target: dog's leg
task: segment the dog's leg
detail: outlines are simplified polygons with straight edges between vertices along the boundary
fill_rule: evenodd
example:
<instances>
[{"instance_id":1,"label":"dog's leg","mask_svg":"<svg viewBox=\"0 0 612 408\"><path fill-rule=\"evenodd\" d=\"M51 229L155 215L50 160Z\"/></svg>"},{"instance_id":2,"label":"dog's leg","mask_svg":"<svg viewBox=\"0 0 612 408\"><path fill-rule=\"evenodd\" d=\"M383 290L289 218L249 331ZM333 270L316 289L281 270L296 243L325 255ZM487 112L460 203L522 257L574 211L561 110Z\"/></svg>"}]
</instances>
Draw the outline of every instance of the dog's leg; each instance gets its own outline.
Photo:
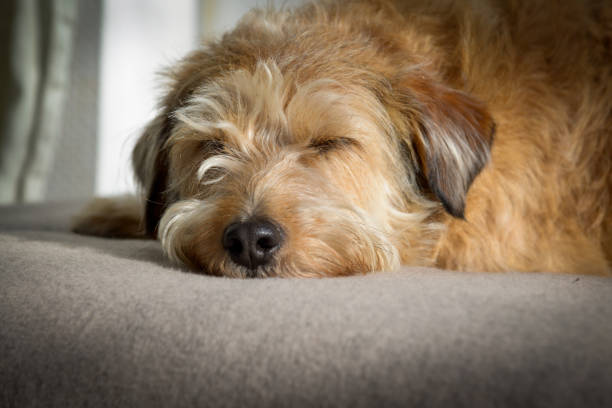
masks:
<instances>
[{"instance_id":1,"label":"dog's leg","mask_svg":"<svg viewBox=\"0 0 612 408\"><path fill-rule=\"evenodd\" d=\"M142 213L142 203L136 196L130 195L121 196L106 198L95 198L78 214L73 219L71 230L80 234L119 238L146 238Z\"/></svg>"}]
</instances>

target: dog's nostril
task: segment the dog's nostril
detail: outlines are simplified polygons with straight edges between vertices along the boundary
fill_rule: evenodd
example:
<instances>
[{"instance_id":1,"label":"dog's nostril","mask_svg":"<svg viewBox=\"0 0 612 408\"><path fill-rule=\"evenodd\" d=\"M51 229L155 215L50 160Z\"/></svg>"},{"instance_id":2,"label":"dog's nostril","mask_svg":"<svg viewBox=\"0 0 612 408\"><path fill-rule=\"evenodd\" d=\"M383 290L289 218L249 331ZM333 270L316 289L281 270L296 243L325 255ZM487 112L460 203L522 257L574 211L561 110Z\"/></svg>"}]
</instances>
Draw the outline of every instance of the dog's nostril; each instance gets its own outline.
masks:
<instances>
[{"instance_id":1,"label":"dog's nostril","mask_svg":"<svg viewBox=\"0 0 612 408\"><path fill-rule=\"evenodd\" d=\"M256 248L265 251L275 250L274 249L279 246L281 237L279 231L271 224L267 223L265 224L261 224L256 226L254 232L254 236Z\"/></svg>"},{"instance_id":2,"label":"dog's nostril","mask_svg":"<svg viewBox=\"0 0 612 408\"><path fill-rule=\"evenodd\" d=\"M281 229L271 222L264 220L249 220L249 221L233 223L226 228L223 235L223 247L227 251L234 262L253 270L260 266L267 264L272 260L273 255L282 244L283 236Z\"/></svg>"},{"instance_id":3,"label":"dog's nostril","mask_svg":"<svg viewBox=\"0 0 612 408\"><path fill-rule=\"evenodd\" d=\"M238 253L242 252L243 248L243 245L239 239L235 238L230 238L226 247L226 249L234 253Z\"/></svg>"},{"instance_id":4,"label":"dog's nostril","mask_svg":"<svg viewBox=\"0 0 612 408\"><path fill-rule=\"evenodd\" d=\"M263 249L263 250L272 249L278 245L277 240L272 237L262 237L264 238L260 238L257 242L257 247Z\"/></svg>"}]
</instances>

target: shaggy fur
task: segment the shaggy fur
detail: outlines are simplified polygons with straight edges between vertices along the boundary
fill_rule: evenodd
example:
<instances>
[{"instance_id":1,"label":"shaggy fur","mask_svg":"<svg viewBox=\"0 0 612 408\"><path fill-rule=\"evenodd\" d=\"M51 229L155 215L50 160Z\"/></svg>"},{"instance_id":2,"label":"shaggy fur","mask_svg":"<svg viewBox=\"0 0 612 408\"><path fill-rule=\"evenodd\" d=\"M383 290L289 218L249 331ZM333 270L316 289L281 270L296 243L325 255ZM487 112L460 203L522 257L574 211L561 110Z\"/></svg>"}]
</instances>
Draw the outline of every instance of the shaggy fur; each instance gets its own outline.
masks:
<instances>
[{"instance_id":1,"label":"shaggy fur","mask_svg":"<svg viewBox=\"0 0 612 408\"><path fill-rule=\"evenodd\" d=\"M168 72L169 85L159 113L140 138L133 153L134 168L144 195L141 215L130 205L96 204L79 217L74 230L98 235L157 236L169 256L205 273L230 276L337 276L398 268L399 264L428 265L467 271L540 271L609 274L612 249L612 7L610 2L574 0L496 1L355 0L317 2L292 11L256 10L245 16L234 30L194 52ZM252 269L233 262L222 242L228 224L255 219L272 220L282 233L283 243L270 262Z\"/></svg>"}]
</instances>

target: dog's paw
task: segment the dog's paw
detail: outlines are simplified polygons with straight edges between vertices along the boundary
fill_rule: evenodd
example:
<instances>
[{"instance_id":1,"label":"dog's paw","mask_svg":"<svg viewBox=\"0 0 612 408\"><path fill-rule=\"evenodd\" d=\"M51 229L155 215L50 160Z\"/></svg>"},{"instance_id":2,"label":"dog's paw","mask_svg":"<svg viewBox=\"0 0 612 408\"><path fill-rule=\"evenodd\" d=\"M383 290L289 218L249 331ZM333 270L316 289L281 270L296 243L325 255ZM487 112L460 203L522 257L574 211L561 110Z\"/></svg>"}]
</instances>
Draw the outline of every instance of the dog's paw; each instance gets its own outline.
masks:
<instances>
[{"instance_id":1,"label":"dog's paw","mask_svg":"<svg viewBox=\"0 0 612 408\"><path fill-rule=\"evenodd\" d=\"M137 197L130 195L106 198L96 198L89 202L82 211L73 218L71 229L74 232L79 234L99 236L119 238L143 238L146 236L142 216L142 205Z\"/></svg>"}]
</instances>

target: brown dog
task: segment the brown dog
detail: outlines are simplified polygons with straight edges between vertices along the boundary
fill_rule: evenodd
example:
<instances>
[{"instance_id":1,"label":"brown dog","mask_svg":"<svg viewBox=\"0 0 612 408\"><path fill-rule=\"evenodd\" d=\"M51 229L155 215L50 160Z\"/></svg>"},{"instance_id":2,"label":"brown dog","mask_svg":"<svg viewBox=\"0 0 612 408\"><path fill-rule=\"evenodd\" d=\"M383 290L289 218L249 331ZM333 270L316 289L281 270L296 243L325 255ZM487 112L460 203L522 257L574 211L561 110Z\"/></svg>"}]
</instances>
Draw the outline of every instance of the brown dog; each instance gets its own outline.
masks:
<instances>
[{"instance_id":1,"label":"brown dog","mask_svg":"<svg viewBox=\"0 0 612 408\"><path fill-rule=\"evenodd\" d=\"M353 1L314 2L292 12L253 11L231 32L188 56L168 73L170 85L158 115L143 133L133 153L134 168L144 193L143 206L132 200L97 200L76 219L75 231L106 236L157 235L168 255L206 273L231 276L335 276L395 269L401 264L428 265L467 271L542 271L609 274L612 251L612 3L601 1L565 0L552 5L550 1Z\"/></svg>"}]
</instances>

